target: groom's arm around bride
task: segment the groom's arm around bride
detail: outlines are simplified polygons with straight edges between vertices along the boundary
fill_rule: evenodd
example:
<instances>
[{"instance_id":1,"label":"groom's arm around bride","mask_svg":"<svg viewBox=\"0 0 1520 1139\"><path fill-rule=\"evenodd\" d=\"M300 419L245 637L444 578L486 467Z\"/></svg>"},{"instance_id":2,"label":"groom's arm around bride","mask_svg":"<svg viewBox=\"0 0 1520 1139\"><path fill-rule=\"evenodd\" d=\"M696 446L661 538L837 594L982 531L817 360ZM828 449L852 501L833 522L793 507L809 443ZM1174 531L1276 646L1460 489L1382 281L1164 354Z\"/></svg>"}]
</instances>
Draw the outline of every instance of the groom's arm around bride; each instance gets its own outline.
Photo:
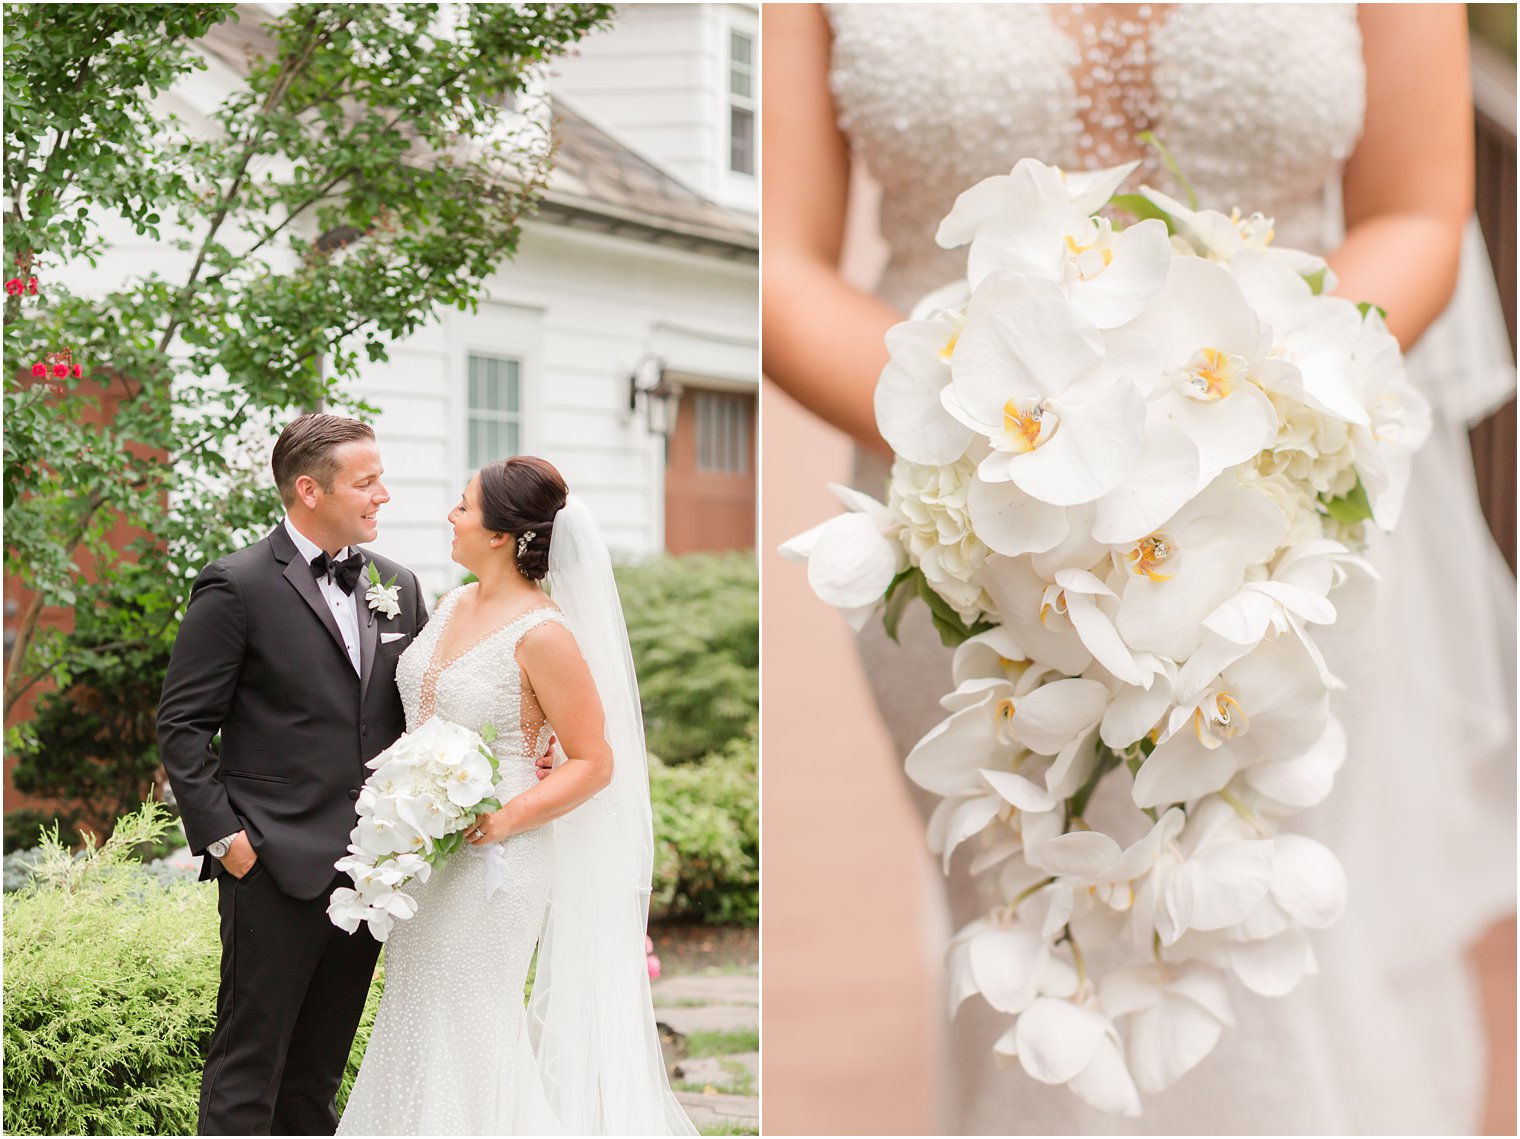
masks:
<instances>
[{"instance_id":1,"label":"groom's arm around bride","mask_svg":"<svg viewBox=\"0 0 1520 1139\"><path fill-rule=\"evenodd\" d=\"M358 547L376 536L376 513L388 499L373 431L359 422L329 415L306 415L289 424L276 444L271 462L287 515L266 538L207 566L197 580L173 650L159 708L159 746L193 853L204 854L202 878L218 878L222 957L217 1019L202 1081L199 1130L202 1134L331 1134L338 1122L334 1103L379 949L366 930L346 935L327 919L326 906L352 826L366 762L399 737L406 723L394 680L396 660L428 619L417 580L408 570ZM372 565L381 582L399 585L398 610L367 593Z\"/></svg>"}]
</instances>

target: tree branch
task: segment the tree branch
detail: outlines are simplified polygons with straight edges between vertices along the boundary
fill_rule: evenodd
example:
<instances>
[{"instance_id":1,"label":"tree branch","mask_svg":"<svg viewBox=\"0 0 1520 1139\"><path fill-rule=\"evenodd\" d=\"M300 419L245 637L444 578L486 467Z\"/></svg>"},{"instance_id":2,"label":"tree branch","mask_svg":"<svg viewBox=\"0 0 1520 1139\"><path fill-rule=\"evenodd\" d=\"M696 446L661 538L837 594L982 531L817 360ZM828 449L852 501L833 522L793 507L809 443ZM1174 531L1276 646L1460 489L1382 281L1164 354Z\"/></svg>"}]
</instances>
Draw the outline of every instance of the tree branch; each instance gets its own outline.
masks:
<instances>
[{"instance_id":1,"label":"tree branch","mask_svg":"<svg viewBox=\"0 0 1520 1139\"><path fill-rule=\"evenodd\" d=\"M217 233L228 217L245 178L262 133L262 124L284 98L300 72L309 64L317 48L327 41L331 33L316 33L314 12L304 27L307 40L294 57L282 60L280 71L244 141L238 163L231 182L222 196L217 212L203 241L191 271L170 314L170 319L158 346L160 353L166 352L184 316L184 310ZM338 31L352 23L352 17L345 17L333 30Z\"/></svg>"}]
</instances>

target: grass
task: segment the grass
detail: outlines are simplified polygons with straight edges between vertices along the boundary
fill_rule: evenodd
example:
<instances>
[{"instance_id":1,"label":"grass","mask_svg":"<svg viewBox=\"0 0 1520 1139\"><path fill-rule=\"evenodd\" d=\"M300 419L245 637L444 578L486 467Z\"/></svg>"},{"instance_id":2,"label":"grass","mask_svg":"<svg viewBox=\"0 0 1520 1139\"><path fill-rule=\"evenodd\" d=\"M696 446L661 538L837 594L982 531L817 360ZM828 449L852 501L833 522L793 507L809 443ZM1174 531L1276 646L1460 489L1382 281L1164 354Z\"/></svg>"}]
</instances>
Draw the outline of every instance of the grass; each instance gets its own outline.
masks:
<instances>
[{"instance_id":1,"label":"grass","mask_svg":"<svg viewBox=\"0 0 1520 1139\"><path fill-rule=\"evenodd\" d=\"M704 1030L691 1032L686 1039L686 1055L692 1058L725 1056L732 1054L759 1051L759 1036L757 1028L734 1031Z\"/></svg>"},{"instance_id":2,"label":"grass","mask_svg":"<svg viewBox=\"0 0 1520 1139\"><path fill-rule=\"evenodd\" d=\"M707 1125L699 1129L700 1134L706 1136L754 1136L759 1134L758 1130L735 1123L725 1121Z\"/></svg>"},{"instance_id":3,"label":"grass","mask_svg":"<svg viewBox=\"0 0 1520 1139\"><path fill-rule=\"evenodd\" d=\"M754 1073L741 1062L724 1059L720 1062L730 1078L721 1083L702 1083L691 1081L679 1081L672 1085L675 1090L711 1095L716 1094L753 1097L756 1093Z\"/></svg>"}]
</instances>

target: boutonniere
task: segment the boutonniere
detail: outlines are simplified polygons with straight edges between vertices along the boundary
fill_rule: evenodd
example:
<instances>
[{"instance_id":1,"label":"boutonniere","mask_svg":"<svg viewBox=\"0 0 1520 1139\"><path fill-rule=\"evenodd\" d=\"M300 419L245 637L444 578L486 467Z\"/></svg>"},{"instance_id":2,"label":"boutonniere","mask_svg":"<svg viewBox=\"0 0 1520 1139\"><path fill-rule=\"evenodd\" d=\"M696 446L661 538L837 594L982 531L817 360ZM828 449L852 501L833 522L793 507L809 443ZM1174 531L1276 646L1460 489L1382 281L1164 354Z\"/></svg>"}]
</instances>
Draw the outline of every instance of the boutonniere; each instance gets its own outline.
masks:
<instances>
[{"instance_id":1,"label":"boutonniere","mask_svg":"<svg viewBox=\"0 0 1520 1139\"><path fill-rule=\"evenodd\" d=\"M400 588L396 583L396 575L392 576L390 580L382 584L375 563L370 562L366 565L369 584L365 597L371 611L378 611L387 618L394 618L400 613L399 600Z\"/></svg>"}]
</instances>

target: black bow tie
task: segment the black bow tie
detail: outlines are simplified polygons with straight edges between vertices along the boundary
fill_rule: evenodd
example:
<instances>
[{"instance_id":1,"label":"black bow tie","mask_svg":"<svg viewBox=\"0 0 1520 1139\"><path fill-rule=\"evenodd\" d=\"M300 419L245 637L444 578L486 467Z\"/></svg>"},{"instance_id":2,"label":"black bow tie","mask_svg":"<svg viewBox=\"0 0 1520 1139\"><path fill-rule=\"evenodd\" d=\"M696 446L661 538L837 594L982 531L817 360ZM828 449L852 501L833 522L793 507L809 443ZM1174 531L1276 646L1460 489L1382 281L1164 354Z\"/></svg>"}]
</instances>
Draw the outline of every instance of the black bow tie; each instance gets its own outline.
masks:
<instances>
[{"instance_id":1,"label":"black bow tie","mask_svg":"<svg viewBox=\"0 0 1520 1139\"><path fill-rule=\"evenodd\" d=\"M354 553L344 559L332 559L323 551L310 564L314 578L330 577L347 594L352 595L360 577L364 560L362 554Z\"/></svg>"}]
</instances>

